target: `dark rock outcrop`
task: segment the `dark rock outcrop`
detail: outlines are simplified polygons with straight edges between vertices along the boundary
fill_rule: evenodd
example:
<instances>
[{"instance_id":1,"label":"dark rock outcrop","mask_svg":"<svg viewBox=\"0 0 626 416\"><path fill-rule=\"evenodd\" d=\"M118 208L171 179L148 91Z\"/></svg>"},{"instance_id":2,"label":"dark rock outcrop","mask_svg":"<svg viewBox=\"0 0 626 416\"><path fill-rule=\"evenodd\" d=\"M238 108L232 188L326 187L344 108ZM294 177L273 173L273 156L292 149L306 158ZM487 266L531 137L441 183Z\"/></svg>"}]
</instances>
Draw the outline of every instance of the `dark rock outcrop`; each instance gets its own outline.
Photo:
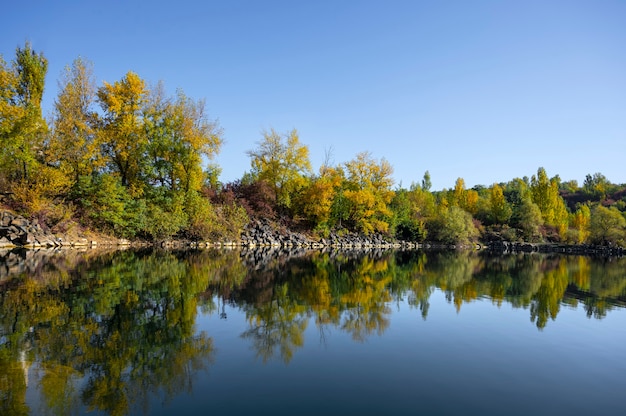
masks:
<instances>
[{"instance_id":1,"label":"dark rock outcrop","mask_svg":"<svg viewBox=\"0 0 626 416\"><path fill-rule=\"evenodd\" d=\"M35 221L32 222L21 216L13 214L7 211L0 211L0 247L61 247L62 241L58 239L54 235L43 230L41 226Z\"/></svg>"}]
</instances>

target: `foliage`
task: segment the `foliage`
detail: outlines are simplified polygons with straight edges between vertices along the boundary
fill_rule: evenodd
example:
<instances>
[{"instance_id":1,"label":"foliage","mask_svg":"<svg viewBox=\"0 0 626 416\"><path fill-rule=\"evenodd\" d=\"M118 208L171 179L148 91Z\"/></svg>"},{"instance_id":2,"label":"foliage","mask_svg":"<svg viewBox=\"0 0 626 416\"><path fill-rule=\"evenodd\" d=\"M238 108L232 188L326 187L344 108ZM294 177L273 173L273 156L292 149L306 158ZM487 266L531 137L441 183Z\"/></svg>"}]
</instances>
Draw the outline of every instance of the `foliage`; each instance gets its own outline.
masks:
<instances>
[{"instance_id":1,"label":"foliage","mask_svg":"<svg viewBox=\"0 0 626 416\"><path fill-rule=\"evenodd\" d=\"M92 64L78 57L73 63L71 67L66 67L62 80L59 84L59 94L55 102L51 137L48 144L47 155L50 162L57 165L62 173L75 184L80 176L91 174L100 163L98 150L95 136L97 129L96 121L97 116L93 107L95 100L96 90Z\"/></svg>"},{"instance_id":2,"label":"foliage","mask_svg":"<svg viewBox=\"0 0 626 416\"><path fill-rule=\"evenodd\" d=\"M280 134L273 129L263 132L263 140L258 143L258 148L247 152L251 159L252 173L255 180L265 181L272 187L276 202L279 206L287 208L291 207L291 195L296 192L305 185L305 175L309 173L311 169L308 147L300 143L298 133L295 129L286 134Z\"/></svg>"},{"instance_id":3,"label":"foliage","mask_svg":"<svg viewBox=\"0 0 626 416\"><path fill-rule=\"evenodd\" d=\"M96 228L125 237L134 237L142 227L145 214L145 205L131 198L126 188L122 184L118 176L114 174L103 174L95 176L83 176L79 178L77 196L83 215L83 219Z\"/></svg>"},{"instance_id":4,"label":"foliage","mask_svg":"<svg viewBox=\"0 0 626 416\"><path fill-rule=\"evenodd\" d=\"M314 230L324 232L330 230L333 201L341 186L343 179L343 171L339 168L335 168L323 165L320 169L319 175L311 178L306 186L302 189L296 202L297 209L312 225Z\"/></svg>"},{"instance_id":5,"label":"foliage","mask_svg":"<svg viewBox=\"0 0 626 416\"><path fill-rule=\"evenodd\" d=\"M440 211L437 217L432 221L430 229L433 234L437 236L437 240L449 244L466 244L474 241L478 238L479 233L473 222L471 214L459 207L455 205L447 207L445 205L440 207Z\"/></svg>"},{"instance_id":6,"label":"foliage","mask_svg":"<svg viewBox=\"0 0 626 416\"><path fill-rule=\"evenodd\" d=\"M352 160L332 166L327 162L313 175L307 146L301 142L297 130L284 133L265 131L256 148L248 151L252 169L239 180L223 185L219 182L220 167L212 160L223 144L223 133L217 121L207 117L204 101L192 99L181 90L169 97L161 82L150 88L139 75L128 71L120 80L96 86L91 63L80 57L63 70L49 128L41 109L48 61L28 43L16 49L14 59L7 63L0 55L0 194L4 204L30 217L45 220L50 228L74 218L87 226L119 236L164 239L175 236L196 239L237 239L249 218L265 218L307 228L310 233L326 236L334 231L379 232L414 241L437 240L444 242L473 241L477 236L536 241L566 241L572 243L624 244L619 216L626 212L626 185L612 184L602 173L588 174L582 187L575 181L562 182L558 175L549 178L544 168L539 167L535 175L487 187L480 185L468 190L460 176L452 189L431 193L431 176L427 169L419 185L393 190L392 165L384 159L376 160L367 152L358 153ZM609 211L595 206L601 203Z\"/></svg>"},{"instance_id":7,"label":"foliage","mask_svg":"<svg viewBox=\"0 0 626 416\"><path fill-rule=\"evenodd\" d=\"M353 159L345 164L346 174L344 195L348 211L348 220L353 222L356 229L366 234L376 231L384 233L388 231L391 212L388 206L394 196L391 188L393 181L392 174L394 169L384 158L379 162L373 159L369 153L361 152Z\"/></svg>"},{"instance_id":8,"label":"foliage","mask_svg":"<svg viewBox=\"0 0 626 416\"><path fill-rule=\"evenodd\" d=\"M390 204L390 208L394 214L394 225L396 237L404 240L415 241L424 241L428 236L427 223L432 219L436 212L435 203L435 199L432 193L420 186L412 185L409 190L400 189L395 192L394 198Z\"/></svg>"},{"instance_id":9,"label":"foliage","mask_svg":"<svg viewBox=\"0 0 626 416\"><path fill-rule=\"evenodd\" d=\"M591 212L590 229L590 241L595 244L608 245L613 245L626 246L626 220L616 208L608 208L598 204Z\"/></svg>"},{"instance_id":10,"label":"foliage","mask_svg":"<svg viewBox=\"0 0 626 416\"><path fill-rule=\"evenodd\" d=\"M497 184L493 184L490 194L490 220L495 224L506 224L509 220L512 215L512 210L509 205L504 196L502 188Z\"/></svg>"},{"instance_id":11,"label":"foliage","mask_svg":"<svg viewBox=\"0 0 626 416\"><path fill-rule=\"evenodd\" d=\"M585 180L583 184L583 191L590 197L600 200L605 198L608 190L609 182L605 176L600 173L596 173L592 175L590 174L586 174Z\"/></svg>"},{"instance_id":12,"label":"foliage","mask_svg":"<svg viewBox=\"0 0 626 416\"><path fill-rule=\"evenodd\" d=\"M43 149L48 127L42 116L41 104L48 63L42 53L36 53L27 42L24 48L16 48L16 55L11 68L0 58L0 185L10 189L12 183L20 183L20 186L27 186L37 183L39 169L43 161Z\"/></svg>"},{"instance_id":13,"label":"foliage","mask_svg":"<svg viewBox=\"0 0 626 416\"><path fill-rule=\"evenodd\" d=\"M107 168L111 171L118 173L121 181L121 185L127 188L131 196L139 196L144 192L142 178L145 160L144 156L147 145L147 138L143 131L143 121L141 117L141 112L148 93L145 81L133 72L128 72L122 79L111 84L105 82L103 86L98 89L97 95L104 114L99 122L102 126L99 131L98 142L107 161Z\"/></svg>"},{"instance_id":14,"label":"foliage","mask_svg":"<svg viewBox=\"0 0 626 416\"><path fill-rule=\"evenodd\" d=\"M241 181L237 181L233 183L226 184L222 192L232 192L237 199L239 204L244 208L248 216L252 218L257 218L264 217L270 219L274 219L276 215L275 209L276 205L275 194L269 184L263 180L247 183Z\"/></svg>"},{"instance_id":15,"label":"foliage","mask_svg":"<svg viewBox=\"0 0 626 416\"><path fill-rule=\"evenodd\" d=\"M222 143L221 130L216 122L208 120L204 113L204 102L192 100L179 90L175 100L171 100L164 97L163 87L159 85L148 99L148 103L144 112L144 125L145 133L149 140L146 151L147 157L151 163L147 166L146 179L150 185L166 187L175 192L180 191L186 193L192 190L199 190L204 184L204 173L202 167L202 157L211 158L218 152Z\"/></svg>"},{"instance_id":16,"label":"foliage","mask_svg":"<svg viewBox=\"0 0 626 416\"><path fill-rule=\"evenodd\" d=\"M579 244L583 243L589 239L590 233L590 223L591 213L590 209L588 205L582 205L573 215L573 227L576 233L575 242Z\"/></svg>"},{"instance_id":17,"label":"foliage","mask_svg":"<svg viewBox=\"0 0 626 416\"><path fill-rule=\"evenodd\" d=\"M515 226L521 230L521 236L524 241L535 242L541 240L540 228L543 223L541 212L538 206L529 199L525 198L521 202L517 209Z\"/></svg>"}]
</instances>

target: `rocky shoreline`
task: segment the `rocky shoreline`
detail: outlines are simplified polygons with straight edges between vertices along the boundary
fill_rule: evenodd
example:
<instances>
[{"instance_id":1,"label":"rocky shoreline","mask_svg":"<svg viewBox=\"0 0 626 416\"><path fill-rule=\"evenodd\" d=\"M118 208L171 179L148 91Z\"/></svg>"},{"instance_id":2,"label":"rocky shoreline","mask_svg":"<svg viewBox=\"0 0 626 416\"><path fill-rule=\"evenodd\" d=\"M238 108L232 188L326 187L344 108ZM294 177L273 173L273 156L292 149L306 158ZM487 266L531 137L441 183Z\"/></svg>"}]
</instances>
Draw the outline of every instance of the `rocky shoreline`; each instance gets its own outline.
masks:
<instances>
[{"instance_id":1,"label":"rocky shoreline","mask_svg":"<svg viewBox=\"0 0 626 416\"><path fill-rule=\"evenodd\" d=\"M59 236L46 231L37 221L30 221L23 217L12 213L8 211L0 211L0 248L49 248L72 247L95 247L99 245L116 246L127 246L132 245L130 241L123 239L99 238L97 239L80 236L70 237L65 235Z\"/></svg>"},{"instance_id":2,"label":"rocky shoreline","mask_svg":"<svg viewBox=\"0 0 626 416\"><path fill-rule=\"evenodd\" d=\"M0 211L0 249L25 248L95 248L99 246L123 248L155 246L165 248L219 248L223 247L267 251L283 251L288 252L315 249L362 250L376 250L399 249L403 250L424 249L485 249L498 254L531 252L615 256L626 256L626 249L621 247L612 247L585 245L572 245L541 243L527 243L496 241L484 245L474 244L461 246L432 243L422 243L394 240L381 234L365 235L354 233L332 233L326 238L313 239L305 234L278 228L266 219L251 220L238 241L223 241L213 242L169 240L154 243L142 241L132 242L125 239L58 236L46 231L35 221L31 221L8 211Z\"/></svg>"}]
</instances>

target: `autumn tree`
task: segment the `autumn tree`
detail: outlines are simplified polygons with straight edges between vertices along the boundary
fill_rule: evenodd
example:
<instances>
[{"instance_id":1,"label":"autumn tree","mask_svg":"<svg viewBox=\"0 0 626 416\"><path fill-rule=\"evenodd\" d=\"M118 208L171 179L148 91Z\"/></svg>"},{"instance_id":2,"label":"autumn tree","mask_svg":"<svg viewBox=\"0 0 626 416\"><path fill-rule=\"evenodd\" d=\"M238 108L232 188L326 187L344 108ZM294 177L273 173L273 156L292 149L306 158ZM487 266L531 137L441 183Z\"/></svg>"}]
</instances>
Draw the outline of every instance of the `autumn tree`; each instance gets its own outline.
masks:
<instances>
[{"instance_id":1,"label":"autumn tree","mask_svg":"<svg viewBox=\"0 0 626 416\"><path fill-rule=\"evenodd\" d=\"M17 47L15 59L11 69L3 61L0 65L0 86L2 101L0 108L0 158L0 185L12 195L14 206L30 214L47 211L52 206L52 199L66 191L67 179L58 173L58 169L46 159L46 140L48 133L47 123L42 116L41 103L44 89L48 63L42 53L36 53L27 42L24 48Z\"/></svg>"},{"instance_id":2,"label":"autumn tree","mask_svg":"<svg viewBox=\"0 0 626 416\"><path fill-rule=\"evenodd\" d=\"M558 178L549 179L544 168L539 168L536 176L533 175L531 182L531 192L533 201L539 208L545 223L556 227L561 238L565 237L568 225L569 214L563 198L559 195L559 182Z\"/></svg>"},{"instance_id":3,"label":"autumn tree","mask_svg":"<svg viewBox=\"0 0 626 416\"><path fill-rule=\"evenodd\" d=\"M9 189L11 181L14 179L16 167L13 155L16 151L17 144L14 138L17 121L21 118L23 111L17 104L16 92L18 79L16 72L0 57L0 184L1 190L5 192Z\"/></svg>"},{"instance_id":4,"label":"autumn tree","mask_svg":"<svg viewBox=\"0 0 626 416\"><path fill-rule=\"evenodd\" d=\"M144 129L149 141L147 148L147 152L150 162L148 178L152 184L166 187L172 191L178 191L187 192L191 190L199 190L204 183L203 158L211 159L218 153L222 143L222 131L217 122L207 118L202 100L195 101L179 90L174 101L163 96L162 86L158 86L149 98L144 119Z\"/></svg>"},{"instance_id":5,"label":"autumn tree","mask_svg":"<svg viewBox=\"0 0 626 416\"><path fill-rule=\"evenodd\" d=\"M512 211L504 196L503 189L497 184L493 184L490 191L490 197L489 201L490 207L490 218L493 223L498 224L507 224L512 214Z\"/></svg>"},{"instance_id":6,"label":"autumn tree","mask_svg":"<svg viewBox=\"0 0 626 416\"><path fill-rule=\"evenodd\" d=\"M296 191L304 186L306 174L310 173L311 167L309 159L309 150L307 146L300 143L298 132L295 129L286 134L280 134L272 129L263 133L263 140L258 143L258 148L247 151L247 155L251 158L252 174L256 180L265 180L273 188L277 203L281 207L287 208L291 207L291 195Z\"/></svg>"},{"instance_id":7,"label":"autumn tree","mask_svg":"<svg viewBox=\"0 0 626 416\"><path fill-rule=\"evenodd\" d=\"M373 232L387 232L389 227L389 220L391 213L389 206L394 194L391 188L393 181L392 175L393 169L389 162L384 159L377 161L367 152L362 152L349 162L345 163L346 175L346 188L343 193L348 207L348 219L354 223L356 229L366 234Z\"/></svg>"},{"instance_id":8,"label":"autumn tree","mask_svg":"<svg viewBox=\"0 0 626 416\"><path fill-rule=\"evenodd\" d=\"M607 193L609 182L603 174L599 173L594 173L593 175L589 174L586 175L585 180L583 184L583 191L589 196L600 200L605 198Z\"/></svg>"},{"instance_id":9,"label":"autumn tree","mask_svg":"<svg viewBox=\"0 0 626 416\"><path fill-rule=\"evenodd\" d=\"M516 178L507 184L505 196L512 209L512 212L509 224L520 231L520 237L526 241L537 241L541 239L541 235L540 228L544 223L541 211L536 203L534 203L530 186L529 181L520 178Z\"/></svg>"},{"instance_id":10,"label":"autumn tree","mask_svg":"<svg viewBox=\"0 0 626 416\"><path fill-rule=\"evenodd\" d=\"M99 140L102 152L107 159L107 165L110 170L119 174L122 185L128 188L131 196L137 196L143 194L142 176L144 169L147 137L144 133L142 115L142 111L148 92L145 82L135 72L128 72L122 79L111 84L106 82L98 89L97 96L104 113L100 121Z\"/></svg>"},{"instance_id":11,"label":"autumn tree","mask_svg":"<svg viewBox=\"0 0 626 416\"><path fill-rule=\"evenodd\" d=\"M0 97L2 101L0 105L0 164L4 178L8 181L28 181L38 169L41 159L38 155L42 150L48 126L42 116L41 103L43 94L48 63L42 53L37 53L32 49L30 44L26 43L25 48L17 47L15 59L11 68L0 58Z\"/></svg>"},{"instance_id":12,"label":"autumn tree","mask_svg":"<svg viewBox=\"0 0 626 416\"><path fill-rule=\"evenodd\" d=\"M581 205L572 216L572 224L576 234L575 242L579 244L584 243L589 238L590 234L590 227L591 213L590 209L588 205Z\"/></svg>"},{"instance_id":13,"label":"autumn tree","mask_svg":"<svg viewBox=\"0 0 626 416\"><path fill-rule=\"evenodd\" d=\"M218 218L208 199L201 197L199 192L204 185L206 177L203 168L203 161L212 159L222 144L222 131L217 122L208 119L204 109L204 102L190 99L180 89L174 99L167 98L160 83L146 99L146 103L143 113L143 126L147 141L145 149L147 162L144 177L149 187L148 221L153 235L168 235L183 227L195 238L208 238L217 222ZM171 229L168 225L177 225Z\"/></svg>"},{"instance_id":14,"label":"autumn tree","mask_svg":"<svg viewBox=\"0 0 626 416\"><path fill-rule=\"evenodd\" d=\"M306 219L310 221L316 231L320 231L325 234L329 231L331 218L333 201L342 183L344 174L341 168L324 165L320 169L319 174L310 179L299 195L297 203L298 209Z\"/></svg>"},{"instance_id":15,"label":"autumn tree","mask_svg":"<svg viewBox=\"0 0 626 416\"><path fill-rule=\"evenodd\" d=\"M619 210L613 207L609 208L599 205L591 211L590 228L590 241L595 244L608 245L613 245L626 246L626 220Z\"/></svg>"},{"instance_id":16,"label":"autumn tree","mask_svg":"<svg viewBox=\"0 0 626 416\"><path fill-rule=\"evenodd\" d=\"M427 222L432 218L436 211L434 195L420 185L412 184L409 190L401 189L397 190L391 203L390 207L394 214L395 235L399 238L412 241L424 241L428 235Z\"/></svg>"},{"instance_id":17,"label":"autumn tree","mask_svg":"<svg viewBox=\"0 0 626 416\"><path fill-rule=\"evenodd\" d=\"M451 196L448 199L451 205L455 205L459 206L464 209L466 201L466 190L465 183L464 179L460 177L456 180L454 189Z\"/></svg>"},{"instance_id":18,"label":"autumn tree","mask_svg":"<svg viewBox=\"0 0 626 416\"><path fill-rule=\"evenodd\" d=\"M48 152L48 156L53 163L57 163L62 172L72 178L73 182L77 183L80 176L88 175L94 172L98 165L99 154L95 138L96 132L96 114L93 107L96 95L96 88L93 73L92 63L78 57L71 66L66 67L62 79L59 83L59 93L54 105L53 125Z\"/></svg>"}]
</instances>

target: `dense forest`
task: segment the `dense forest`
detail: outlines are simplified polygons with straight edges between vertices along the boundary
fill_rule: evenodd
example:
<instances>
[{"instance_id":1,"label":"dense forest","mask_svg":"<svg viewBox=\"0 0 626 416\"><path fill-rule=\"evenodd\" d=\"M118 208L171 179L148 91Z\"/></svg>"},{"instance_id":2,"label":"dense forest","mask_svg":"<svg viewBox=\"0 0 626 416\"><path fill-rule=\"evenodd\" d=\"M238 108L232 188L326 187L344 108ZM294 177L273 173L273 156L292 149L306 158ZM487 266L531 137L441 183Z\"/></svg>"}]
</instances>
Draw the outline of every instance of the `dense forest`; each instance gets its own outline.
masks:
<instances>
[{"instance_id":1,"label":"dense forest","mask_svg":"<svg viewBox=\"0 0 626 416\"><path fill-rule=\"evenodd\" d=\"M266 218L278 225L322 237L333 233L356 232L364 234L377 233L402 240L453 243L498 240L538 242L546 241L626 246L626 184L613 184L601 173L588 174L581 187L576 181L562 181L558 175L551 177L541 166L532 176L466 189L463 178L458 178L453 188L433 191L428 170L422 180L408 188L394 187L392 166L386 159L377 159L367 152L357 153L352 160L340 164L323 163L316 172L312 169L307 145L301 143L296 129L290 132L264 131L255 148L248 151L250 170L233 183L219 183L220 167L211 161L219 152L223 139L219 123L205 114L203 101L192 99L179 90L173 97L166 94L162 84L151 87L138 75L129 71L121 80L96 86L91 63L78 58L63 72L51 117L44 118L41 107L48 61L28 44L18 48L11 63L0 57L0 205L34 219L54 233L65 233L76 228L93 230L121 237L158 240L172 237L199 240L236 239L251 219Z\"/></svg>"}]
</instances>

